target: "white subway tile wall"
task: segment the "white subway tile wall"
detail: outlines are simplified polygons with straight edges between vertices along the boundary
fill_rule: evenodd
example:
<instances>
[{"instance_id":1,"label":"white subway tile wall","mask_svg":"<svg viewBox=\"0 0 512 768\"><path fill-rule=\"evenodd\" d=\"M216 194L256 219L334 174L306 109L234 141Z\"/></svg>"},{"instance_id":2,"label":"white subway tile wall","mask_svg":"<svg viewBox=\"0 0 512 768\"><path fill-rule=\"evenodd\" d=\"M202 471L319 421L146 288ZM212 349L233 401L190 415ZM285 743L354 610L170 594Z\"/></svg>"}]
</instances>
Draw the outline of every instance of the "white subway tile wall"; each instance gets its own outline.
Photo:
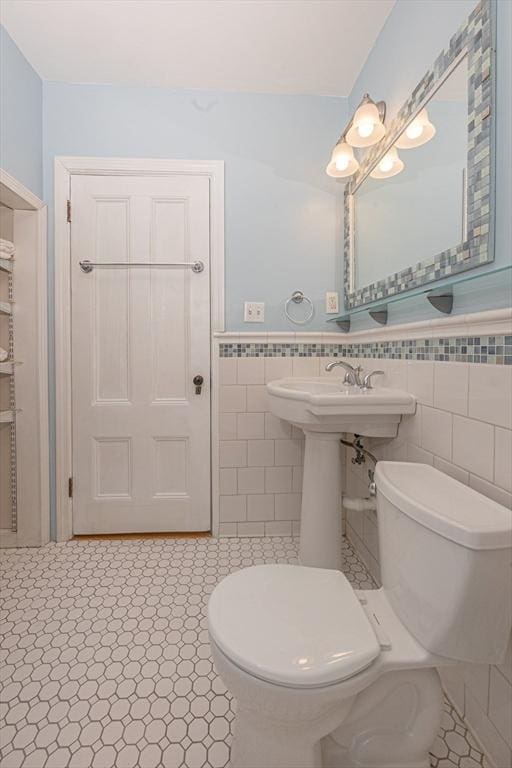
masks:
<instances>
[{"instance_id":1,"label":"white subway tile wall","mask_svg":"<svg viewBox=\"0 0 512 768\"><path fill-rule=\"evenodd\" d=\"M219 358L219 439L220 535L233 536L281 536L297 533L300 514L304 439L301 432L292 429L291 425L275 417L268 411L265 382L282 376L319 374L319 359L300 358L300 365L293 358Z\"/></svg>"},{"instance_id":2,"label":"white subway tile wall","mask_svg":"<svg viewBox=\"0 0 512 768\"><path fill-rule=\"evenodd\" d=\"M494 474L494 426L474 419L457 416L453 416L453 448L452 457L455 464L472 472L478 476L492 481Z\"/></svg>"},{"instance_id":3,"label":"white subway tile wall","mask_svg":"<svg viewBox=\"0 0 512 768\"><path fill-rule=\"evenodd\" d=\"M495 472L494 480L497 485L507 491L512 493L512 431L508 429L504 429L497 427L495 430L494 452L495 460L494 464Z\"/></svg>"},{"instance_id":4,"label":"white subway tile wall","mask_svg":"<svg viewBox=\"0 0 512 768\"><path fill-rule=\"evenodd\" d=\"M512 425L512 399L510 395L512 387L512 366L493 366L490 371L481 370L485 367L480 364L470 364L469 369L469 404L468 415L473 418L511 429Z\"/></svg>"},{"instance_id":5,"label":"white subway tile wall","mask_svg":"<svg viewBox=\"0 0 512 768\"><path fill-rule=\"evenodd\" d=\"M444 411L448 411L465 416L468 412L469 365L466 363L459 363L455 364L448 362L435 363L434 374L434 406Z\"/></svg>"},{"instance_id":6,"label":"white subway tile wall","mask_svg":"<svg viewBox=\"0 0 512 768\"><path fill-rule=\"evenodd\" d=\"M397 438L389 441L367 441L378 458L427 463L512 509L512 366L465 362L350 357L352 365L361 364L365 370L382 369L384 374L375 385L404 388L416 395L418 402L416 415L402 420ZM220 358L220 519L219 534L226 536L284 536L299 532L303 455L303 440L299 431L273 416L268 410L264 383L283 376L340 375L337 369L330 374L325 373L325 365L331 357L288 357ZM496 667L463 665L443 673L443 682L452 700L469 725L496 768L510 768L512 764L512 650L510 646L504 663ZM375 513L347 513L346 532L376 580L380 580L377 519ZM346 494L353 496L366 496L368 491L367 466L357 467L346 460Z\"/></svg>"},{"instance_id":7,"label":"white subway tile wall","mask_svg":"<svg viewBox=\"0 0 512 768\"><path fill-rule=\"evenodd\" d=\"M417 415L402 420L398 437L384 444L368 440L369 445L378 458L428 463L504 505L512 509L512 443L511 418L512 396L512 367L450 362L375 360L360 361L366 369L380 368L386 372L377 384L384 386L403 386L418 397ZM475 665L461 665L442 674L444 684L452 700L473 731L496 768L509 768L512 764L512 650L509 646L506 661L501 666ZM346 533L377 582L380 578L376 514L348 512L346 518ZM346 460L346 490L349 495L367 495L366 467L358 468Z\"/></svg>"}]
</instances>

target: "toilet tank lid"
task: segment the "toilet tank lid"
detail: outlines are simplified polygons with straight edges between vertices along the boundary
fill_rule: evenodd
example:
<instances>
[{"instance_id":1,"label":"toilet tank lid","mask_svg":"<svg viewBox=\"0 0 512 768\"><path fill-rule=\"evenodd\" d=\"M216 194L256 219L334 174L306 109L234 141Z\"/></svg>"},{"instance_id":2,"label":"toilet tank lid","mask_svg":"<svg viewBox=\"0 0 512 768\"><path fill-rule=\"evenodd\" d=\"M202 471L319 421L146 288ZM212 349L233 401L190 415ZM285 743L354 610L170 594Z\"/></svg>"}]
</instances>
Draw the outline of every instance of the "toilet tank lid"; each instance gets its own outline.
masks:
<instances>
[{"instance_id":1,"label":"toilet tank lid","mask_svg":"<svg viewBox=\"0 0 512 768\"><path fill-rule=\"evenodd\" d=\"M408 516L424 526L444 537L470 549L483 550L512 548L512 511L429 465L404 462L388 462L384 461L377 464L375 478L378 492Z\"/></svg>"}]
</instances>

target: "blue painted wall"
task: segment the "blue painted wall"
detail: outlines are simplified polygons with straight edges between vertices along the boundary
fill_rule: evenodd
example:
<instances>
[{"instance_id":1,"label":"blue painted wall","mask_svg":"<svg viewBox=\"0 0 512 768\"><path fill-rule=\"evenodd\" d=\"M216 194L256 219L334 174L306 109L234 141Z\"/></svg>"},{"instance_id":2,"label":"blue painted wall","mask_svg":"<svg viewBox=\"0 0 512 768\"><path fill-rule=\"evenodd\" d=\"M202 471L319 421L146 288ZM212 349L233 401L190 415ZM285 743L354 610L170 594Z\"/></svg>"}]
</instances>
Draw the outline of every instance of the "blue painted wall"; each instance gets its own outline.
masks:
<instances>
[{"instance_id":1,"label":"blue painted wall","mask_svg":"<svg viewBox=\"0 0 512 768\"><path fill-rule=\"evenodd\" d=\"M226 327L231 330L276 330L293 328L283 315L284 300L296 289L302 289L317 303L317 317L308 329L324 328L323 297L326 290L335 290L337 257L341 247L336 209L340 199L339 189L324 173L331 148L347 118L346 101L338 98L224 93L118 86L93 86L44 82L44 118L45 198L52 200L53 159L57 155L74 155L225 160ZM243 323L243 300L266 301L265 324L256 325Z\"/></svg>"},{"instance_id":2,"label":"blue painted wall","mask_svg":"<svg viewBox=\"0 0 512 768\"><path fill-rule=\"evenodd\" d=\"M387 20L355 84L349 99L350 110L355 108L364 92L368 91L373 98L386 100L389 117L395 114L432 63L476 5L475 0L430 0L426 2L411 2L407 0L398 0ZM512 1L498 0L496 4L497 19L496 94L495 116L496 124L496 203L495 262L471 273L486 272L512 263L512 111L510 95L512 88ZM512 275L489 277L480 280L471 280L464 289L456 288L454 313L467 313L487 309L510 306L512 297ZM390 308L389 323L399 323L439 316L425 300L413 298ZM375 325L365 314L354 317L352 328L359 329Z\"/></svg>"},{"instance_id":3,"label":"blue painted wall","mask_svg":"<svg viewBox=\"0 0 512 768\"><path fill-rule=\"evenodd\" d=\"M44 82L44 198L51 203L53 192L53 156L61 154L222 159L226 161L226 327L231 330L282 330L293 328L283 316L283 301L296 287L305 291L315 301L316 319L307 329L326 329L323 307L324 291L341 288L340 200L343 186L323 174L328 153L348 115L347 100L334 98L237 94L115 86L90 86ZM394 113L475 5L474 0L430 0L424 3L398 0L361 72L348 102L354 107L365 90L387 101L390 115ZM498 0L497 147L496 266L510 261L511 221L511 118L510 111L512 2ZM466 312L510 302L506 288L497 293L484 290L456 300L455 311ZM17 72L11 65L8 92L19 93L28 70L40 88L40 81L4 31L11 59L20 59ZM260 326L243 323L243 299L266 301L266 323ZM18 149L17 163L25 163L37 180L30 183L36 192L40 187L39 158ZM16 146L38 147L40 129L37 114L22 123L31 127L31 141L16 142ZM50 212L50 286L53 277ZM14 144L14 130L11 122L5 136ZM414 320L424 315L423 308L414 311ZM22 181L28 176L19 169L16 174Z\"/></svg>"},{"instance_id":4,"label":"blue painted wall","mask_svg":"<svg viewBox=\"0 0 512 768\"><path fill-rule=\"evenodd\" d=\"M38 196L42 198L43 190L42 163L42 81L24 57L4 28L0 25L0 166Z\"/></svg>"},{"instance_id":5,"label":"blue painted wall","mask_svg":"<svg viewBox=\"0 0 512 768\"><path fill-rule=\"evenodd\" d=\"M225 233L226 329L250 331L296 329L283 315L284 300L295 290L300 288L316 302L316 319L307 329L325 329L324 293L340 284L341 222L340 190L324 173L330 150L347 118L347 101L338 98L221 93L119 86L93 86L44 82L44 195L49 204L49 285L50 329L53 329L53 157L65 155L201 159L225 161ZM243 323L243 300L266 301L265 324ZM51 442L54 446L54 336L49 332ZM54 485L52 481L52 510L54 506Z\"/></svg>"}]
</instances>

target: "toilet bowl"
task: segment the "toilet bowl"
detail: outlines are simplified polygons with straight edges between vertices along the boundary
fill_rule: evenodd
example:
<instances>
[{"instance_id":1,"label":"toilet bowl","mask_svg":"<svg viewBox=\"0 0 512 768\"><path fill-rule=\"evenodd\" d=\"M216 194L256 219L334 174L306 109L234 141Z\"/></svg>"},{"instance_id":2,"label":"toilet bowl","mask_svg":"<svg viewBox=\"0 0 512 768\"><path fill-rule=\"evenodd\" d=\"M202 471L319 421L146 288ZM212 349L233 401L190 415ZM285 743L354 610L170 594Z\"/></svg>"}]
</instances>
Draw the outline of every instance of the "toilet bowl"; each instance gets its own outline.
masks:
<instances>
[{"instance_id":1,"label":"toilet bowl","mask_svg":"<svg viewBox=\"0 0 512 768\"><path fill-rule=\"evenodd\" d=\"M231 761L234 768L318 768L325 765L346 766L364 765L418 768L428 768L428 751L438 730L442 708L442 696L438 673L433 667L444 662L423 649L396 618L382 590L355 592L341 572L288 565L266 565L250 567L225 579L213 593L209 605L210 640L216 669L238 703ZM404 718L415 738L404 744ZM385 746L388 757L386 762L374 762ZM351 729L349 738L339 729L343 722ZM378 713L383 705L387 713L385 726Z\"/></svg>"},{"instance_id":2,"label":"toilet bowl","mask_svg":"<svg viewBox=\"0 0 512 768\"><path fill-rule=\"evenodd\" d=\"M383 586L380 590L355 591L339 571L288 565L262 565L244 569L225 578L211 594L208 610L210 640L216 669L237 702L231 764L235 768L429 768L429 751L440 725L443 697L437 668L460 661L499 663L504 657L512 623L507 577L512 549L512 513L429 466L384 462L377 464L377 502Z\"/></svg>"}]
</instances>

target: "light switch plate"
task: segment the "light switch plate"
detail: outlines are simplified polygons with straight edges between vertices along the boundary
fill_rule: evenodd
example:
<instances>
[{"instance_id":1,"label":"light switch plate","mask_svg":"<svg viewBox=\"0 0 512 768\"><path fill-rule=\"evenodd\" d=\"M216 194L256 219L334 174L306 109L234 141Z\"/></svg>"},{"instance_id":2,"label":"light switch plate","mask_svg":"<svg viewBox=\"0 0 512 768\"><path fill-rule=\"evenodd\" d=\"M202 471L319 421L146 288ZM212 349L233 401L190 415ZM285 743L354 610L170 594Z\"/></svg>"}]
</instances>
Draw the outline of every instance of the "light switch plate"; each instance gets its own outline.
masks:
<instances>
[{"instance_id":1,"label":"light switch plate","mask_svg":"<svg viewBox=\"0 0 512 768\"><path fill-rule=\"evenodd\" d=\"M326 292L325 298L326 310L325 310L327 314L337 314L339 311L339 296L338 292Z\"/></svg>"},{"instance_id":2,"label":"light switch plate","mask_svg":"<svg viewBox=\"0 0 512 768\"><path fill-rule=\"evenodd\" d=\"M264 323L265 302L244 302L244 322L257 323Z\"/></svg>"}]
</instances>

